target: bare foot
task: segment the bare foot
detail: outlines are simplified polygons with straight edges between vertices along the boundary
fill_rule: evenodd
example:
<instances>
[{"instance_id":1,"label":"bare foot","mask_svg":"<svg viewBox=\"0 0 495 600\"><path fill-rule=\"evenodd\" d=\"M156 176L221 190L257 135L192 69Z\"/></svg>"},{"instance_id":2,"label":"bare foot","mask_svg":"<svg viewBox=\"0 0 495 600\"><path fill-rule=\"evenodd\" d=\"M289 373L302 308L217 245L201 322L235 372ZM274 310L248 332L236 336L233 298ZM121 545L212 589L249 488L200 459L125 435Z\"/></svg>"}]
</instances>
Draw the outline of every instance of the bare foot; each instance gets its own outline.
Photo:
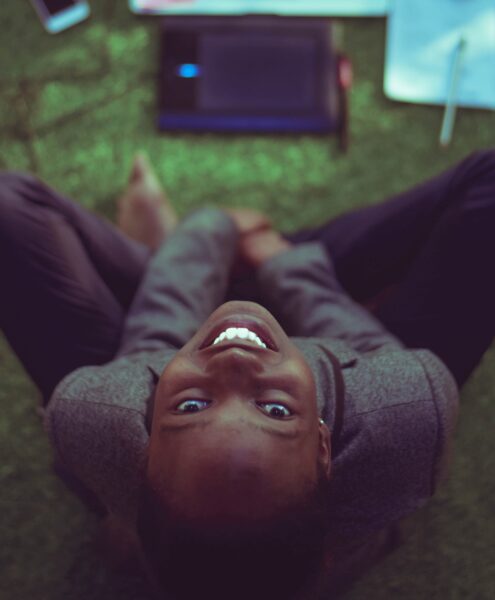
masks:
<instances>
[{"instance_id":1,"label":"bare foot","mask_svg":"<svg viewBox=\"0 0 495 600\"><path fill-rule=\"evenodd\" d=\"M165 239L177 226L178 218L174 208L169 201L159 182L157 177L145 155L140 153L134 159L127 189L118 201L118 207L117 222L120 229L131 238L142 243L155 250L162 244Z\"/></svg>"}]
</instances>

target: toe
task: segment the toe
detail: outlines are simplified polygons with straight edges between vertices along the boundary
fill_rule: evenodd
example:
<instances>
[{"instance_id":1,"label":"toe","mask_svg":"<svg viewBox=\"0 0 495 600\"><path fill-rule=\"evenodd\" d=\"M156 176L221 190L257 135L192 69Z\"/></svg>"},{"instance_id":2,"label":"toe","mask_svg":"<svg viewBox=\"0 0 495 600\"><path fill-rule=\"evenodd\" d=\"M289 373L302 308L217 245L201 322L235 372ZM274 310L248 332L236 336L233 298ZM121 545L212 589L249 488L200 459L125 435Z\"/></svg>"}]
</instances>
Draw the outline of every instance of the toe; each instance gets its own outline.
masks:
<instances>
[{"instance_id":1,"label":"toe","mask_svg":"<svg viewBox=\"0 0 495 600\"><path fill-rule=\"evenodd\" d=\"M129 180L130 183L134 183L145 178L147 174L151 171L151 166L147 157L145 153L139 152L134 157L130 175Z\"/></svg>"}]
</instances>

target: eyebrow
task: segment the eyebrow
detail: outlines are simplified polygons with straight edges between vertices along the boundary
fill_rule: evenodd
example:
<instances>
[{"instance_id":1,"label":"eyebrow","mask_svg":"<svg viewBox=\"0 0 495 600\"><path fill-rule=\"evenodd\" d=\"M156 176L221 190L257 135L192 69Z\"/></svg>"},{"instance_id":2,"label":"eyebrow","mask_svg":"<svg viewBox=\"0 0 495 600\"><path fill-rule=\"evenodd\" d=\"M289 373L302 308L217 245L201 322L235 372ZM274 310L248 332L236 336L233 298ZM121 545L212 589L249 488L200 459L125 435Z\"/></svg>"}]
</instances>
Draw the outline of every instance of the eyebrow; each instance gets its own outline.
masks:
<instances>
[{"instance_id":1,"label":"eyebrow","mask_svg":"<svg viewBox=\"0 0 495 600\"><path fill-rule=\"evenodd\" d=\"M168 424L160 423L160 432L166 432L181 431L195 429L199 429L203 430L207 428L211 421L200 420L202 421L188 421L185 423ZM260 424L251 424L250 427L255 430L260 431L285 439L293 439L297 437L299 432L294 430L286 431L278 429L274 429Z\"/></svg>"}]
</instances>

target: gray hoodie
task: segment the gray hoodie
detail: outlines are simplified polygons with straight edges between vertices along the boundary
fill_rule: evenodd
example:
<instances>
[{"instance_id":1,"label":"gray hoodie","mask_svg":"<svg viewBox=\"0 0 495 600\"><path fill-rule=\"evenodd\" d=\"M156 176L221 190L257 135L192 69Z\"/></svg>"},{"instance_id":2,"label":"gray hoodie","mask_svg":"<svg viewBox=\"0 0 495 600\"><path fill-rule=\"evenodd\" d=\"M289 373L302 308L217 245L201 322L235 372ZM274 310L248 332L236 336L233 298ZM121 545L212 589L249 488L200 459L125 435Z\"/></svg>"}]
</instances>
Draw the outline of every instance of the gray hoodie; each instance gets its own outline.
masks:
<instances>
[{"instance_id":1,"label":"gray hoodie","mask_svg":"<svg viewBox=\"0 0 495 600\"><path fill-rule=\"evenodd\" d=\"M305 357L315 376L319 411L333 433L332 443L332 470L334 494L329 506L336 535L349 541L349 548L363 548L397 521L426 503L446 469L458 408L458 390L450 371L430 350L409 350L363 307L353 301L337 281L331 259L319 242L298 245L265 262L257 273L256 287L263 304L270 310ZM131 524L135 516L137 495L149 435L146 416L154 391L156 377L226 297L230 270L237 252L238 232L231 218L221 210L207 207L191 213L151 258L125 322L120 348L114 360L104 365L83 367L66 376L55 389L46 411L46 423L58 460L64 468L94 493L110 512ZM341 384L342 406L336 402Z\"/></svg>"}]
</instances>

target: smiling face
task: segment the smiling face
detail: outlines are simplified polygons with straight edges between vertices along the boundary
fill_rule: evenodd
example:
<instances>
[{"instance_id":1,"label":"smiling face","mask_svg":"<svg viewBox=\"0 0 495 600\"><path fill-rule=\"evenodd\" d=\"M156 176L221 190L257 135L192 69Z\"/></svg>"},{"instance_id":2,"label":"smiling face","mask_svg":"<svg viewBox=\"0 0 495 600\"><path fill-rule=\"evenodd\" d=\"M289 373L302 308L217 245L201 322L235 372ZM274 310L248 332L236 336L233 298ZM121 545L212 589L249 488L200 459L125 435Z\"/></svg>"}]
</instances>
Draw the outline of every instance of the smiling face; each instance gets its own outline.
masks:
<instances>
[{"instance_id":1,"label":"smiling face","mask_svg":"<svg viewBox=\"0 0 495 600\"><path fill-rule=\"evenodd\" d=\"M248 519L269 518L286 499L298 497L315 484L321 471L330 473L330 435L326 425L319 422L314 377L306 361L271 314L256 302L227 302L214 311L194 336L176 355L163 372L157 388L150 441L147 477L152 486L167 497L176 513L198 522L223 524Z\"/></svg>"}]
</instances>

